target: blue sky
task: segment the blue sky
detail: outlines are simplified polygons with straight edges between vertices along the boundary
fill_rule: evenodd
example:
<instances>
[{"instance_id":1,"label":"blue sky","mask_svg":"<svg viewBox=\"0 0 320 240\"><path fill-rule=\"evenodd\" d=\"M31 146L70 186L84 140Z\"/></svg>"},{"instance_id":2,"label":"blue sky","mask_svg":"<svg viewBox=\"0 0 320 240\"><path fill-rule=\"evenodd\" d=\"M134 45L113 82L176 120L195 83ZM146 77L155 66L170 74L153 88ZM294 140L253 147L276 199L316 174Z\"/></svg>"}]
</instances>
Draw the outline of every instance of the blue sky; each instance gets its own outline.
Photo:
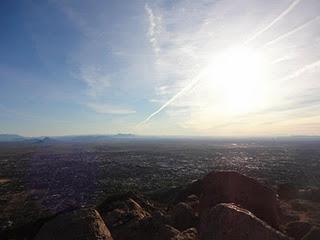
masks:
<instances>
[{"instance_id":1,"label":"blue sky","mask_svg":"<svg viewBox=\"0 0 320 240\"><path fill-rule=\"evenodd\" d=\"M136 1L60 1L56 0L42 1L4 1L0 2L0 133L15 133L31 136L81 134L105 134L123 132L158 135L276 135L299 134L320 135L320 2L316 0L235 0L212 0L186 1L182 0Z\"/></svg>"}]
</instances>

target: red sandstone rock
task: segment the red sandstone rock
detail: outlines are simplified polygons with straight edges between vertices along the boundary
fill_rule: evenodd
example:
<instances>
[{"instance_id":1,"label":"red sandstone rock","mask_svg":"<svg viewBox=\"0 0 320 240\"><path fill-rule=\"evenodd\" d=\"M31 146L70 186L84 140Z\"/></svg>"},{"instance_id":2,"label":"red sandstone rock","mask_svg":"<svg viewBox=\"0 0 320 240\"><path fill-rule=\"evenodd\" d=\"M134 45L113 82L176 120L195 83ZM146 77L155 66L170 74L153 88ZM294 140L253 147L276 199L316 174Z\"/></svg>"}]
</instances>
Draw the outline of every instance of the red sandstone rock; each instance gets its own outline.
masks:
<instances>
[{"instance_id":1,"label":"red sandstone rock","mask_svg":"<svg viewBox=\"0 0 320 240\"><path fill-rule=\"evenodd\" d=\"M309 223L305 222L292 222L288 224L287 223L286 230L287 235L288 235L294 238L295 240L299 240L304 236L310 231L312 227Z\"/></svg>"},{"instance_id":2,"label":"red sandstone rock","mask_svg":"<svg viewBox=\"0 0 320 240\"><path fill-rule=\"evenodd\" d=\"M189 228L175 236L173 239L174 240L197 240L198 238L198 233L196 229L197 228Z\"/></svg>"},{"instance_id":3,"label":"red sandstone rock","mask_svg":"<svg viewBox=\"0 0 320 240\"><path fill-rule=\"evenodd\" d=\"M212 208L205 214L203 214L200 225L200 239L203 240L286 240L290 239L261 220L254 215L250 212L244 209L238 207L232 204L221 203Z\"/></svg>"},{"instance_id":4,"label":"red sandstone rock","mask_svg":"<svg viewBox=\"0 0 320 240\"><path fill-rule=\"evenodd\" d=\"M180 233L179 230L178 230L173 227L169 225L163 225L158 228L153 237L154 240L172 240Z\"/></svg>"},{"instance_id":5,"label":"red sandstone rock","mask_svg":"<svg viewBox=\"0 0 320 240\"><path fill-rule=\"evenodd\" d=\"M320 238L320 228L314 227L301 239L304 240L319 240Z\"/></svg>"},{"instance_id":6,"label":"red sandstone rock","mask_svg":"<svg viewBox=\"0 0 320 240\"><path fill-rule=\"evenodd\" d=\"M200 216L209 209L219 203L235 203L243 208L247 209L272 226L278 229L280 221L280 209L278 200L276 195L272 190L256 181L256 180L240 174L236 172L226 171L222 172L212 172L203 178L203 192L200 201L199 210Z\"/></svg>"},{"instance_id":7,"label":"red sandstone rock","mask_svg":"<svg viewBox=\"0 0 320 240\"><path fill-rule=\"evenodd\" d=\"M193 209L189 204L182 202L181 202L174 207L172 216L173 220L173 227L174 225L177 229L182 230L196 226L198 222L198 217L195 213Z\"/></svg>"},{"instance_id":8,"label":"red sandstone rock","mask_svg":"<svg viewBox=\"0 0 320 240\"><path fill-rule=\"evenodd\" d=\"M51 220L45 223L41 228L38 234L36 235L35 240L112 240L111 234L102 219L100 215L96 210L90 209L79 209L67 213L61 214L57 216Z\"/></svg>"},{"instance_id":9,"label":"red sandstone rock","mask_svg":"<svg viewBox=\"0 0 320 240\"><path fill-rule=\"evenodd\" d=\"M141 207L137 202L130 198L122 201L117 201L110 203L114 209L110 207L109 211L102 211L102 216L110 230L114 239L116 240L139 239L142 233L141 231L140 222L143 219L151 215Z\"/></svg>"}]
</instances>

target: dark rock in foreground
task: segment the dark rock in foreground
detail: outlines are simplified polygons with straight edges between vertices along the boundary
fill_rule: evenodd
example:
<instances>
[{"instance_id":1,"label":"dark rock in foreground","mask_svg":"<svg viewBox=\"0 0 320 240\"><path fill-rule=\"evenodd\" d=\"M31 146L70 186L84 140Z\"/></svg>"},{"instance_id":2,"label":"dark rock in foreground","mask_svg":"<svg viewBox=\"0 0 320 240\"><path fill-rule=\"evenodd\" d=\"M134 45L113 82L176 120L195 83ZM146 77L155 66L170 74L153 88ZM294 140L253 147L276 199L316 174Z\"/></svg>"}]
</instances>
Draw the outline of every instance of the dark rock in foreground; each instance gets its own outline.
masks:
<instances>
[{"instance_id":1,"label":"dark rock in foreground","mask_svg":"<svg viewBox=\"0 0 320 240\"><path fill-rule=\"evenodd\" d=\"M109 204L114 207L108 211L102 209L102 216L107 225L112 233L113 237L120 240L123 239L139 239L141 236L140 225L140 221L150 216L150 214L141 207L137 202L130 198L122 201L116 201Z\"/></svg>"},{"instance_id":2,"label":"dark rock in foreground","mask_svg":"<svg viewBox=\"0 0 320 240\"><path fill-rule=\"evenodd\" d=\"M70 240L74 239L83 240L175 240L208 240L285 240L292 239L311 240L320 239L320 231L316 224L302 222L297 219L288 224L288 219L293 219L288 215L290 211L284 214L280 210L279 202L275 193L255 180L235 172L211 172L201 180L197 180L185 187L172 189L168 192L164 191L160 194L152 194L157 200L131 192L110 196L95 209L78 209L51 216L27 227L29 235L14 232L5 236L19 236L19 238L4 238L0 235L0 239L23 239L31 240L36 233L35 240ZM279 189L283 197L287 199L293 196L291 187L283 186ZM288 236L278 230L283 229ZM300 199L289 200L292 206L292 202Z\"/></svg>"},{"instance_id":3,"label":"dark rock in foreground","mask_svg":"<svg viewBox=\"0 0 320 240\"><path fill-rule=\"evenodd\" d=\"M191 207L187 205L187 212L185 208L179 209L175 219L171 216L163 214L161 210L153 210L155 209L150 203L134 194L125 194L110 198L99 206L99 210L103 218L111 232L114 239L117 240L139 240L143 239L154 240L197 240L197 230L191 227L195 225L192 221L193 220L192 215L188 209L192 211ZM180 220L184 231L180 231L170 224L175 224L175 220ZM185 214L184 217L191 217L189 218L181 219L181 214ZM141 205L145 206L151 213L144 209ZM184 224L185 221L188 224Z\"/></svg>"},{"instance_id":4,"label":"dark rock in foreground","mask_svg":"<svg viewBox=\"0 0 320 240\"><path fill-rule=\"evenodd\" d=\"M190 228L194 226L197 226L198 222L198 217L195 213L191 206L189 204L182 202L181 202L175 206L174 209L172 216L173 220L173 225L180 230L184 230Z\"/></svg>"},{"instance_id":5,"label":"dark rock in foreground","mask_svg":"<svg viewBox=\"0 0 320 240\"><path fill-rule=\"evenodd\" d=\"M288 224L287 223L286 230L287 235L292 237L296 240L300 240L304 236L310 231L312 227L311 224L310 224L306 222L292 222Z\"/></svg>"},{"instance_id":6,"label":"dark rock in foreground","mask_svg":"<svg viewBox=\"0 0 320 240\"><path fill-rule=\"evenodd\" d=\"M70 212L59 215L51 220L45 223L41 228L38 234L36 235L35 240L99 240L112 240L111 234L102 219L100 215L96 210L90 209L79 209Z\"/></svg>"},{"instance_id":7,"label":"dark rock in foreground","mask_svg":"<svg viewBox=\"0 0 320 240\"><path fill-rule=\"evenodd\" d=\"M221 203L217 205L205 214L201 220L200 233L200 240L214 240L218 239L225 240L241 240L239 239L248 240L286 240L290 239L261 220L259 219L250 212L244 209L238 207L232 204Z\"/></svg>"},{"instance_id":8,"label":"dark rock in foreground","mask_svg":"<svg viewBox=\"0 0 320 240\"><path fill-rule=\"evenodd\" d=\"M203 178L203 194L200 200L200 216L209 209L220 203L234 203L250 211L258 217L270 225L275 228L279 228L280 218L280 209L277 197L274 191L258 182L254 179L240 174L236 172L227 171L223 172L212 172Z\"/></svg>"},{"instance_id":9,"label":"dark rock in foreground","mask_svg":"<svg viewBox=\"0 0 320 240\"><path fill-rule=\"evenodd\" d=\"M320 228L314 227L301 239L304 240L319 240L320 238Z\"/></svg>"}]
</instances>

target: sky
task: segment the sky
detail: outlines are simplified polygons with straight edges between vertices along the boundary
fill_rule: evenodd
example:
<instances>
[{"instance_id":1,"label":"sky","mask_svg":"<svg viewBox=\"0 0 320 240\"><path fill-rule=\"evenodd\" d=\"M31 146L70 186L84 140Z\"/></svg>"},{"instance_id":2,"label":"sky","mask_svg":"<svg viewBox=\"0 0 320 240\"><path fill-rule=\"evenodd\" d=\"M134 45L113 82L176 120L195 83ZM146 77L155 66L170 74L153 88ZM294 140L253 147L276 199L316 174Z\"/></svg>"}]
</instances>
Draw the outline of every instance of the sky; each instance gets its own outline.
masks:
<instances>
[{"instance_id":1,"label":"sky","mask_svg":"<svg viewBox=\"0 0 320 240\"><path fill-rule=\"evenodd\" d=\"M130 1L118 0L99 1L29 0L16 1L4 0L0 5L0 133L12 133L30 136L131 133L145 135L249 136L308 135L320 135L320 1L316 0L157 0L153 1L135 0Z\"/></svg>"}]
</instances>

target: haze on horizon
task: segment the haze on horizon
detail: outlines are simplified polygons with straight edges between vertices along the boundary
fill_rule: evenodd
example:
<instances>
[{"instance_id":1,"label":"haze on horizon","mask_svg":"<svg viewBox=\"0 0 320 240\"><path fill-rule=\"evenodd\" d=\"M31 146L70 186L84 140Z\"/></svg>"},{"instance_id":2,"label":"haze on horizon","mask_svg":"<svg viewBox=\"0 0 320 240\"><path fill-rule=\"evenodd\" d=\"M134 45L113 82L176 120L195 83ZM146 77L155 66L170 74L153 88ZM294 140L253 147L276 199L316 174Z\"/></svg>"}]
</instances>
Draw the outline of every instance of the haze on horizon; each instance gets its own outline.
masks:
<instances>
[{"instance_id":1,"label":"haze on horizon","mask_svg":"<svg viewBox=\"0 0 320 240\"><path fill-rule=\"evenodd\" d=\"M176 1L164 0L150 1L146 0L126 1L70 1L58 0L38 1L27 0L23 1L2 1L0 9L1 26L0 49L0 133L15 133L28 136L93 134L109 134L123 132L147 135L203 135L207 136L320 135L320 1L316 0L222 0Z\"/></svg>"}]
</instances>

